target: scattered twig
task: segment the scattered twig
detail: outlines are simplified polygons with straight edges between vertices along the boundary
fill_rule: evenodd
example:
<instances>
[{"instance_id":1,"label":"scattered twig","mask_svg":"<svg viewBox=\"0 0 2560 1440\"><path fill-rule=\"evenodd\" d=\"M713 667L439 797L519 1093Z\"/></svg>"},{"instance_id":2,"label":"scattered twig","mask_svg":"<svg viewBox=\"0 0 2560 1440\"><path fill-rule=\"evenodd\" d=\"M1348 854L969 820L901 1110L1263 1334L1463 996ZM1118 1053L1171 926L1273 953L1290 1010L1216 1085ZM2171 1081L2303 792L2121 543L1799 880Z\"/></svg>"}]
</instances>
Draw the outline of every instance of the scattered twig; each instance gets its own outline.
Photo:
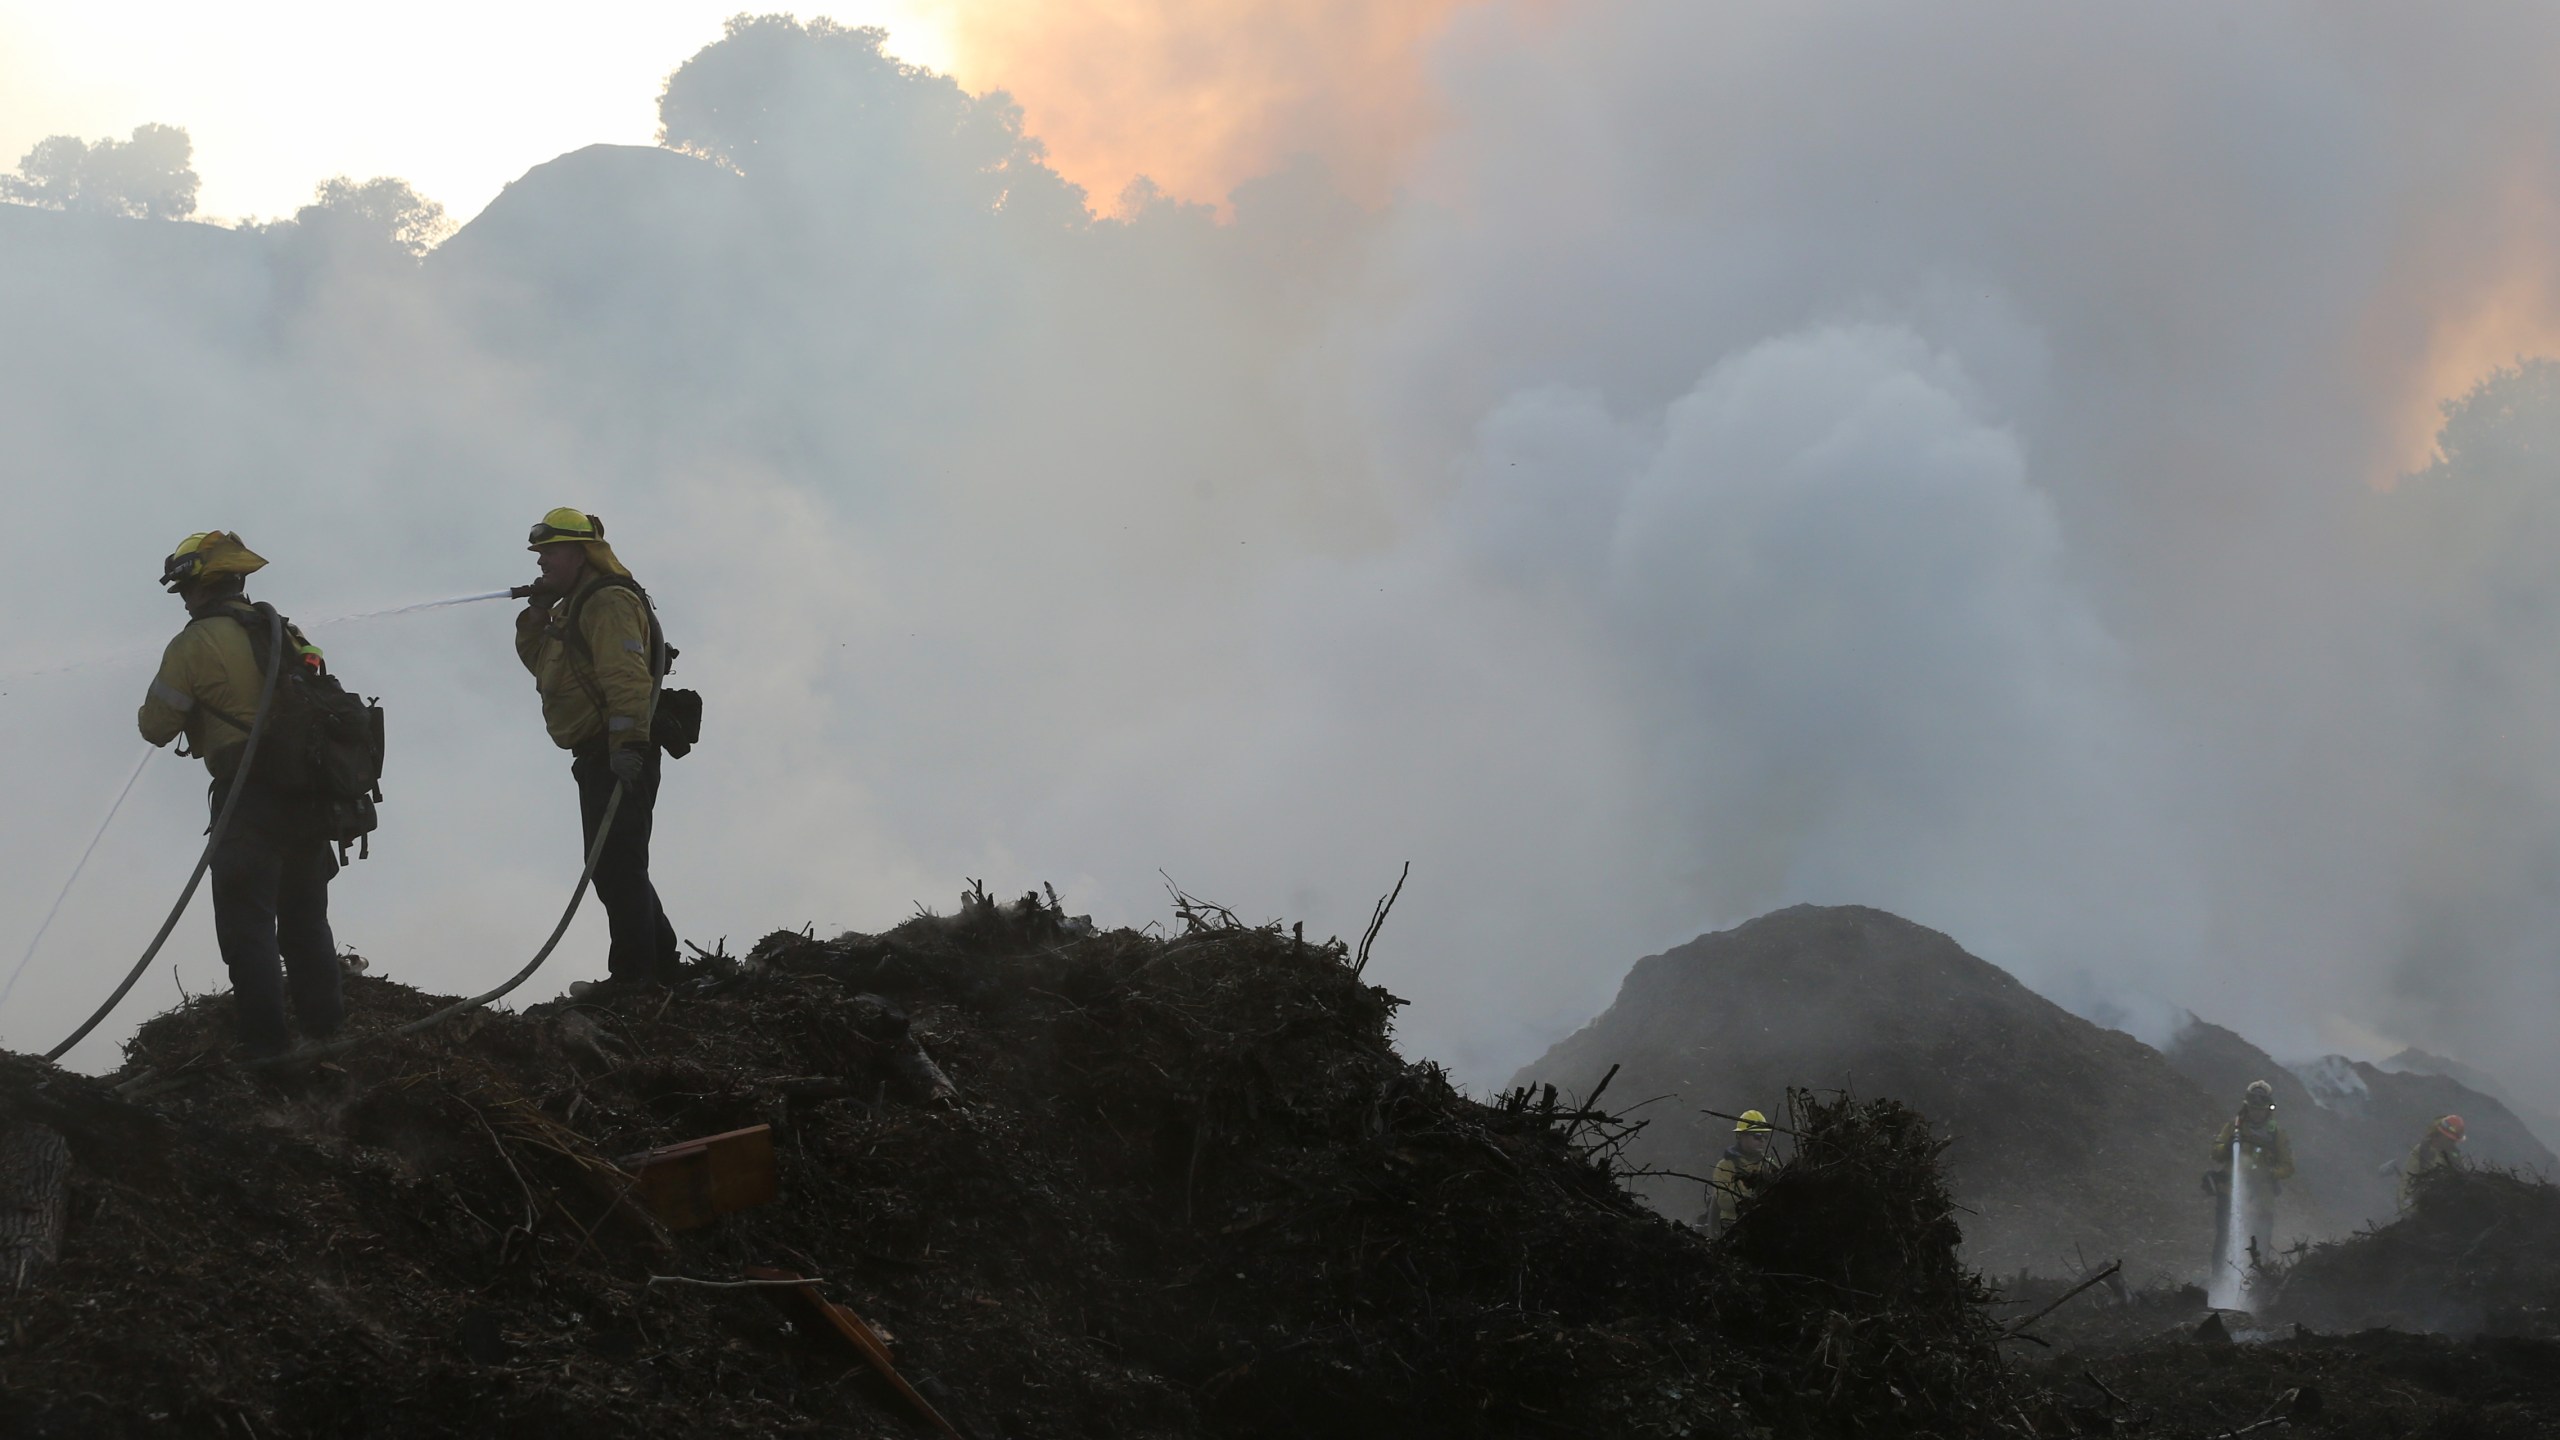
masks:
<instances>
[{"instance_id":1,"label":"scattered twig","mask_svg":"<svg viewBox=\"0 0 2560 1440\"><path fill-rule=\"evenodd\" d=\"M2012 1324L2001 1332L2000 1339L2019 1338L2026 1327L2054 1311L2083 1292L2109 1279L2121 1270L2122 1262L2120 1258L2087 1278L2055 1300L2032 1314Z\"/></svg>"},{"instance_id":2,"label":"scattered twig","mask_svg":"<svg viewBox=\"0 0 2560 1440\"><path fill-rule=\"evenodd\" d=\"M818 1277L785 1280L781 1279L745 1279L729 1281L716 1281L676 1275L653 1275L647 1277L647 1285L651 1287L662 1285L680 1285L713 1290L732 1290L774 1288L795 1288L826 1283Z\"/></svg>"},{"instance_id":3,"label":"scattered twig","mask_svg":"<svg viewBox=\"0 0 2560 1440\"><path fill-rule=\"evenodd\" d=\"M1205 933L1222 933L1249 929L1229 907L1201 899L1182 889L1167 873L1160 869L1159 874L1169 891L1177 917L1185 923L1185 935Z\"/></svg>"},{"instance_id":4,"label":"scattered twig","mask_svg":"<svg viewBox=\"0 0 2560 1440\"><path fill-rule=\"evenodd\" d=\"M2260 1417L2250 1423L2214 1436L2210 1440L2232 1440L2261 1430L2290 1425L2293 1421L2315 1419L2322 1411L2320 1392L2308 1387L2294 1387L2279 1393L2261 1412Z\"/></svg>"},{"instance_id":5,"label":"scattered twig","mask_svg":"<svg viewBox=\"0 0 2560 1440\"><path fill-rule=\"evenodd\" d=\"M1581 1108L1587 1111L1596 1109L1597 1101L1606 1090L1623 1065L1613 1063L1593 1091L1581 1101Z\"/></svg>"},{"instance_id":6,"label":"scattered twig","mask_svg":"<svg viewBox=\"0 0 2560 1440\"><path fill-rule=\"evenodd\" d=\"M2130 1411L2134 1408L2128 1401L2098 1378L2091 1369L2084 1367L2081 1373L2081 1378L2102 1393L2119 1408Z\"/></svg>"},{"instance_id":7,"label":"scattered twig","mask_svg":"<svg viewBox=\"0 0 2560 1440\"><path fill-rule=\"evenodd\" d=\"M1357 949L1353 972L1355 979L1362 975L1369 960L1372 944L1380 932L1410 872L1411 864L1409 860L1404 863L1395 887L1376 905L1372 918Z\"/></svg>"},{"instance_id":8,"label":"scattered twig","mask_svg":"<svg viewBox=\"0 0 2560 1440\"><path fill-rule=\"evenodd\" d=\"M533 1191L495 1130L476 1106L462 1101L491 1141L503 1163L519 1185L526 1209L522 1230L530 1243L535 1237L535 1227L538 1217L538 1209ZM500 1264L504 1263L508 1255L507 1235L501 1235Z\"/></svg>"},{"instance_id":9,"label":"scattered twig","mask_svg":"<svg viewBox=\"0 0 2560 1440\"><path fill-rule=\"evenodd\" d=\"M1703 1184L1713 1184L1712 1178L1669 1168L1646 1167L1618 1172L1621 1179L1656 1178L1672 1178Z\"/></svg>"}]
</instances>

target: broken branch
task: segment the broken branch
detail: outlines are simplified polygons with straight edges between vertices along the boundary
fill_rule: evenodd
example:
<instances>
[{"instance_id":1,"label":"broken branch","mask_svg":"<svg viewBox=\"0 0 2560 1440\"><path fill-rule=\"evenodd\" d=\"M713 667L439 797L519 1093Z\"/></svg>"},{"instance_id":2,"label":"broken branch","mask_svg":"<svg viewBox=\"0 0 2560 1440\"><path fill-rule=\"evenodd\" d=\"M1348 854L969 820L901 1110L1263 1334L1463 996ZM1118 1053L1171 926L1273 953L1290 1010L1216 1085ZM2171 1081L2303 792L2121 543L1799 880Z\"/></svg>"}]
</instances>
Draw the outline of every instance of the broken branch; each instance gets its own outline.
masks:
<instances>
[{"instance_id":1,"label":"broken branch","mask_svg":"<svg viewBox=\"0 0 2560 1440\"><path fill-rule=\"evenodd\" d=\"M1381 930L1410 872L1410 860L1404 862L1396 885L1376 906L1371 920L1357 949L1353 973L1356 978L1363 974L1370 957L1371 946Z\"/></svg>"},{"instance_id":2,"label":"broken branch","mask_svg":"<svg viewBox=\"0 0 2560 1440\"><path fill-rule=\"evenodd\" d=\"M819 1276L790 1279L744 1279L729 1281L715 1281L675 1275L652 1275L647 1277L647 1285L651 1287L662 1285L680 1285L713 1290L732 1290L774 1288L796 1288L819 1285L825 1283Z\"/></svg>"},{"instance_id":3,"label":"broken branch","mask_svg":"<svg viewBox=\"0 0 2560 1440\"><path fill-rule=\"evenodd\" d=\"M2116 1275L2121 1270L2122 1262L2119 1258L2098 1272L2088 1277L2048 1305L2006 1328L1998 1338L2002 1339L2017 1338L2026 1327L2056 1310L2076 1296Z\"/></svg>"}]
</instances>

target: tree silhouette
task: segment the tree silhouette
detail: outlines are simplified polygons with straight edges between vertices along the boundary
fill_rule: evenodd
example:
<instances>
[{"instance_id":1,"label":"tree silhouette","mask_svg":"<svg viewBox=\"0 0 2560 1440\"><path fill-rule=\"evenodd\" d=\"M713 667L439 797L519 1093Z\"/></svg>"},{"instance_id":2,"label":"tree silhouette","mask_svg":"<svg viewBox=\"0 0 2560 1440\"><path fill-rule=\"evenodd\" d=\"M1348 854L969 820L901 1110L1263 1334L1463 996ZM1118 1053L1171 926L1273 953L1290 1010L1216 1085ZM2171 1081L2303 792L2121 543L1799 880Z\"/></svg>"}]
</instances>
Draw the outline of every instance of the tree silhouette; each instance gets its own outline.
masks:
<instances>
[{"instance_id":1,"label":"tree silhouette","mask_svg":"<svg viewBox=\"0 0 2560 1440\"><path fill-rule=\"evenodd\" d=\"M1055 225L1078 225L1089 219L1082 191L1046 166L1043 144L1024 132L1021 108L1001 91L973 97L950 78L884 53L884 29L847 26L822 18L803 23L787 15L739 15L727 21L723 39L703 49L670 76L660 100L662 145L722 162L753 180L778 181L808 195L854 196L903 208L951 206Z\"/></svg>"},{"instance_id":2,"label":"tree silhouette","mask_svg":"<svg viewBox=\"0 0 2560 1440\"><path fill-rule=\"evenodd\" d=\"M2555 457L2560 457L2560 363L2547 358L2526 358L2511 368L2498 368L2458 399L2442 402L2443 423L2438 436L2438 454L2429 466L2410 479L2417 483L2492 485L2527 488L2546 494L2552 492L2548 480Z\"/></svg>"},{"instance_id":3,"label":"tree silhouette","mask_svg":"<svg viewBox=\"0 0 2560 1440\"><path fill-rule=\"evenodd\" d=\"M2555 464L2560 464L2560 362L2534 357L2494 371L2457 399L2443 403L2437 455L2428 467L2405 478L2389 497L2394 546L2434 602L2461 613L2446 629L2462 644L2489 644L2480 665L2505 669L2519 656L2544 669L2549 627L2560 620L2560 583L2554 583L2549 557L2560 540L2560 485L2554 482ZM2560 700L2560 673L2532 682Z\"/></svg>"},{"instance_id":4,"label":"tree silhouette","mask_svg":"<svg viewBox=\"0 0 2560 1440\"><path fill-rule=\"evenodd\" d=\"M343 175L322 182L316 189L314 202L301 208L293 219L303 233L329 246L379 244L413 258L432 248L452 228L441 205L418 194L405 180L380 176L361 183Z\"/></svg>"},{"instance_id":5,"label":"tree silhouette","mask_svg":"<svg viewBox=\"0 0 2560 1440\"><path fill-rule=\"evenodd\" d=\"M199 179L191 166L192 144L184 128L147 123L137 127L126 141L106 138L91 144L73 136L50 136L38 142L19 162L17 175L0 176L0 199L78 213L154 219L179 219L195 213Z\"/></svg>"}]
</instances>

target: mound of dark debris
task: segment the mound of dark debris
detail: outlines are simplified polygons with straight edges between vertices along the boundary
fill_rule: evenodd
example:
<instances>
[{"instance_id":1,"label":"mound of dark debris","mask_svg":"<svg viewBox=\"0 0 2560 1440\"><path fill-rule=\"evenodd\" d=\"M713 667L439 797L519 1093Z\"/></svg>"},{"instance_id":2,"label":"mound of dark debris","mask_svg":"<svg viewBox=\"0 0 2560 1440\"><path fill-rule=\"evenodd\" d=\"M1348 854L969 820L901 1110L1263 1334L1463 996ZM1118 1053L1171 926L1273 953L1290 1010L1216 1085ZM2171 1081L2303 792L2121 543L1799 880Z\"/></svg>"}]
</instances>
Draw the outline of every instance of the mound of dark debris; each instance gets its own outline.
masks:
<instances>
[{"instance_id":1,"label":"mound of dark debris","mask_svg":"<svg viewBox=\"0 0 2560 1440\"><path fill-rule=\"evenodd\" d=\"M1998 1333L1985 1312L1992 1295L1957 1256L1962 1234L1937 1162L1943 1147L1924 1117L1892 1100L1863 1101L1798 1091L1787 1097L1793 1151L1767 1187L1745 1202L1724 1241L1736 1262L1720 1309L1727 1331L1770 1353L1771 1371L1789 1373L1788 1353L1823 1356L1824 1403L1863 1416L1972 1414L1973 1433L1996 1433L2014 1418L2022 1434L2031 1431L1998 1353ZM1816 1404L1795 1415L1791 1433L1818 1433L1824 1407Z\"/></svg>"},{"instance_id":2,"label":"mound of dark debris","mask_svg":"<svg viewBox=\"0 0 2560 1440\"><path fill-rule=\"evenodd\" d=\"M2275 1294L2274 1312L2280 1319L2321 1330L2383 1328L2465 1335L2560 1337L2560 1189L2538 1178L2499 1168L2438 1171L2417 1181L2411 1210L2393 1222L2335 1242L2310 1247L2287 1269Z\"/></svg>"},{"instance_id":3,"label":"mound of dark debris","mask_svg":"<svg viewBox=\"0 0 2560 1440\"><path fill-rule=\"evenodd\" d=\"M2030 1327L2040 1347L2015 1352L2022 1373L2084 1434L2221 1435L2270 1432L2344 1436L2542 1437L2560 1433L2560 1331L2553 1306L2560 1297L2560 1190L2510 1172L2483 1169L2443 1173L2424 1182L2409 1215L2343 1240L2286 1252L2259 1269L2249 1295L2258 1314L2211 1311L2200 1287L2095 1288L2062 1304ZM2046 1280L2007 1284L1993 1313L2019 1313L2063 1294L2064 1283Z\"/></svg>"},{"instance_id":4,"label":"mound of dark debris","mask_svg":"<svg viewBox=\"0 0 2560 1440\"><path fill-rule=\"evenodd\" d=\"M2241 1435L2351 1437L2460 1437L2464 1440L2525 1440L2560 1433L2560 1342L2515 1338L2456 1338L2378 1330L2340 1336L2290 1332L2264 1337L2220 1329L2112 1354L2063 1356L2039 1370L2079 1434L2220 1437Z\"/></svg>"},{"instance_id":5,"label":"mound of dark debris","mask_svg":"<svg viewBox=\"0 0 2560 1440\"><path fill-rule=\"evenodd\" d=\"M1186 905L1184 934L1094 933L1037 896L1001 906L974 894L959 915L826 942L784 931L737 960L707 956L680 989L474 1016L295 1075L253 1080L219 1062L228 999L199 1000L142 1028L127 1071L192 1082L140 1102L23 1057L0 1057L0 1166L47 1132L66 1138L72 1163L56 1259L12 1273L0 1343L0 1432L29 1435L861 1435L1082 1436L2006 1434L2028 1425L1956 1242L1926 1125L1887 1102L1800 1106L1794 1168L1727 1238L1714 1243L1637 1205L1612 1167L1628 1122L1523 1090L1481 1104L1390 1044L1397 999L1362 980L1344 949ZM769 1149L772 1199L720 1190L717 1219L683 1228L635 1176L689 1141L741 1131ZM385 1029L441 1002L376 976L350 980L354 1026Z\"/></svg>"}]
</instances>

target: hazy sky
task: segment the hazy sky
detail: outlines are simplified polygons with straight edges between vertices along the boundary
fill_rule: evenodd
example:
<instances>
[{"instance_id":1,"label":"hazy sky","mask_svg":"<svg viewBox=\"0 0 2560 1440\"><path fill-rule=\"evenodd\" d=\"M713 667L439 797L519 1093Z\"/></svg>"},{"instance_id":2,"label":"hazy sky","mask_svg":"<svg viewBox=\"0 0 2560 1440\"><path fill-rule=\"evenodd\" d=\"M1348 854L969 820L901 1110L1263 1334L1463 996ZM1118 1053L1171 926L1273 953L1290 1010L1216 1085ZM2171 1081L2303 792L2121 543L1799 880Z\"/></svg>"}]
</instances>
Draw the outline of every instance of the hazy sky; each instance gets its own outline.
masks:
<instances>
[{"instance_id":1,"label":"hazy sky","mask_svg":"<svg viewBox=\"0 0 2560 1440\"><path fill-rule=\"evenodd\" d=\"M184 126L195 141L202 215L226 218L291 214L326 177L399 175L463 221L534 163L596 141L647 144L655 137L657 89L674 64L717 37L725 17L751 7L717 0L531 0L456 0L427 9L290 0L252 0L213 6L158 0L112 5L0 0L0 166L49 133L120 137L142 122ZM943 69L950 63L949 0L850 0L822 8L840 22L888 27L902 56Z\"/></svg>"},{"instance_id":2,"label":"hazy sky","mask_svg":"<svg viewBox=\"0 0 2560 1440\"><path fill-rule=\"evenodd\" d=\"M462 0L427 11L275 0L210 7L154 0L109 7L0 0L0 168L49 133L120 137L142 122L185 126L194 139L206 218L289 215L330 175L403 177L462 221L531 165L584 143L652 141L659 83L682 59L716 38L730 14L791 8L705 0L626 0L617 4ZM801 15L885 28L899 58L950 74L972 89L1011 92L1065 178L1085 186L1105 212L1140 172L1180 198L1222 205L1231 187L1305 152L1323 155L1350 193L1372 204L1387 196L1437 117L1427 47L1466 0L847 0L800 8Z\"/></svg>"}]
</instances>

